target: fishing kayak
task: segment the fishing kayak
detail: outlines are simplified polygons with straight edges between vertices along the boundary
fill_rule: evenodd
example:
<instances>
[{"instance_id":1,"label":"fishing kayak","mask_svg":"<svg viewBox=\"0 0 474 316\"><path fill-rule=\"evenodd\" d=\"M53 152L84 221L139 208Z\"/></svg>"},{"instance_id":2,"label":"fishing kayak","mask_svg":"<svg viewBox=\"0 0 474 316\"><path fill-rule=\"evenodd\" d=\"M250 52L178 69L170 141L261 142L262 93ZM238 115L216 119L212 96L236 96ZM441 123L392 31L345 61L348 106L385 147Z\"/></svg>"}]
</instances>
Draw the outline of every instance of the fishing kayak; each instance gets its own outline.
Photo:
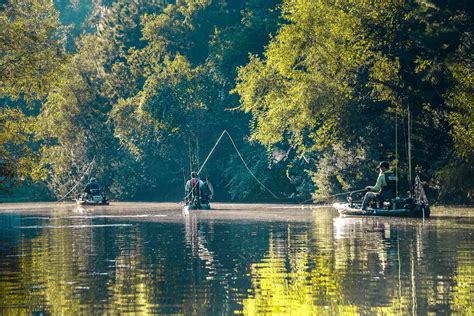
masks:
<instances>
[{"instance_id":1,"label":"fishing kayak","mask_svg":"<svg viewBox=\"0 0 474 316\"><path fill-rule=\"evenodd\" d=\"M198 205L194 204L190 204L185 206L184 206L183 210L187 211L192 210L210 210L211 208L210 204L200 204Z\"/></svg>"},{"instance_id":2,"label":"fishing kayak","mask_svg":"<svg viewBox=\"0 0 474 316\"><path fill-rule=\"evenodd\" d=\"M101 195L94 195L94 196L86 198L84 197L80 197L77 199L76 200L77 205L85 206L90 205L109 205L109 203L105 197Z\"/></svg>"},{"instance_id":3,"label":"fishing kayak","mask_svg":"<svg viewBox=\"0 0 474 316\"><path fill-rule=\"evenodd\" d=\"M352 206L348 203L334 203L333 207L337 209L340 215L351 215L374 216L381 216L404 217L411 217L428 218L430 214L429 206L424 205L420 204L414 204L413 207L407 208L367 208L367 210L362 210L359 205L353 204Z\"/></svg>"}]
</instances>

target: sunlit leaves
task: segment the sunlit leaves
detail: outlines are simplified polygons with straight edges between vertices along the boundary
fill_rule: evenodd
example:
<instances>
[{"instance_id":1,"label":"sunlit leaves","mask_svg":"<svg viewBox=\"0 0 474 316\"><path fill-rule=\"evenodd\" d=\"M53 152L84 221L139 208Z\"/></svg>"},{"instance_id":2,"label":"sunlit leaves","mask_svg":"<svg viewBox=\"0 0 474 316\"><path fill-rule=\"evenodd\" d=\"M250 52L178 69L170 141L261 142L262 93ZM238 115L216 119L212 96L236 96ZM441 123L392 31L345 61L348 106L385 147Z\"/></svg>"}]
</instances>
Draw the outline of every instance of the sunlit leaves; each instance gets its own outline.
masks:
<instances>
[{"instance_id":1,"label":"sunlit leaves","mask_svg":"<svg viewBox=\"0 0 474 316\"><path fill-rule=\"evenodd\" d=\"M456 63L451 66L457 85L449 95L448 101L455 111L450 114L450 121L452 128L451 132L455 140L455 145L456 149L461 156L472 163L472 159L474 159L474 83L474 73L472 68L466 66L462 63Z\"/></svg>"},{"instance_id":2,"label":"sunlit leaves","mask_svg":"<svg viewBox=\"0 0 474 316\"><path fill-rule=\"evenodd\" d=\"M28 178L35 180L45 177L38 167L37 163L38 159L38 154L30 147L33 139L33 133L35 129L35 122L32 116L27 116L19 109L8 107L0 108L0 191L10 187Z\"/></svg>"},{"instance_id":3,"label":"sunlit leaves","mask_svg":"<svg viewBox=\"0 0 474 316\"><path fill-rule=\"evenodd\" d=\"M0 10L0 96L16 99L22 97L26 99L40 98L45 95L58 75L57 71L66 58L62 43L61 25L59 21L59 14L54 8L51 1L27 1L9 0Z\"/></svg>"},{"instance_id":4,"label":"sunlit leaves","mask_svg":"<svg viewBox=\"0 0 474 316\"><path fill-rule=\"evenodd\" d=\"M6 104L11 100L20 99L15 108L0 107L0 158L2 166L1 186L5 186L6 181L10 184L20 183L28 178L35 180L46 178L43 170L39 167L37 147L33 142L33 136L35 129L35 121L33 117L25 114L19 105L24 101L32 101L43 98L47 93L59 76L59 70L67 58L62 45L62 27L59 21L59 15L50 1L24 1L10 0L0 6L0 98L4 98Z\"/></svg>"},{"instance_id":5,"label":"sunlit leaves","mask_svg":"<svg viewBox=\"0 0 474 316\"><path fill-rule=\"evenodd\" d=\"M287 20L267 47L263 58L253 57L245 67L239 69L236 91L240 95L242 109L253 114L252 138L268 146L287 141L301 152L312 152L324 157L334 151L336 144L348 148L366 146L371 155L367 159L400 160L393 154L399 143L395 144L394 112L405 116L409 107L416 123L414 132L416 144L414 148L416 160L431 164L432 151L445 152L450 146L447 118L447 107L443 94L453 83L446 64L452 57L453 47L469 47L469 42L453 36L460 30L468 30L465 23L469 18L460 10L454 14L445 7L437 7L430 2L400 1L285 1L283 5L283 17ZM469 78L467 71L471 56L452 69L457 87L452 90L448 101L456 110L449 115L456 148L463 156L472 149L470 133L473 119L468 104L472 104L472 92L467 88L472 82L461 81L458 77ZM345 189L351 185L342 180L345 174L349 174L354 166L328 173L329 164L316 166L315 179L327 195L341 185ZM398 131L405 133L406 126L398 127ZM333 179L322 179L317 173ZM469 49L464 48L465 57Z\"/></svg>"},{"instance_id":6,"label":"sunlit leaves","mask_svg":"<svg viewBox=\"0 0 474 316\"><path fill-rule=\"evenodd\" d=\"M284 15L290 23L281 27L278 34L270 44L265 54L265 61L254 57L247 66L239 71L238 84L236 90L241 97L242 108L246 111L251 112L257 117L257 123L255 127L253 137L268 145L279 142L288 131L295 144L303 146L302 135L320 126L313 117L321 114L327 119L339 117L339 111L346 111L355 97L354 87L362 72L373 65L373 77L382 84L396 76L396 71L389 60L374 50L379 45L369 40L363 31L365 16L388 5L384 3L377 6L364 3L357 6L343 2L338 6L325 1L319 2L306 1L298 2L286 1L284 5ZM383 87L377 87L382 93Z\"/></svg>"}]
</instances>

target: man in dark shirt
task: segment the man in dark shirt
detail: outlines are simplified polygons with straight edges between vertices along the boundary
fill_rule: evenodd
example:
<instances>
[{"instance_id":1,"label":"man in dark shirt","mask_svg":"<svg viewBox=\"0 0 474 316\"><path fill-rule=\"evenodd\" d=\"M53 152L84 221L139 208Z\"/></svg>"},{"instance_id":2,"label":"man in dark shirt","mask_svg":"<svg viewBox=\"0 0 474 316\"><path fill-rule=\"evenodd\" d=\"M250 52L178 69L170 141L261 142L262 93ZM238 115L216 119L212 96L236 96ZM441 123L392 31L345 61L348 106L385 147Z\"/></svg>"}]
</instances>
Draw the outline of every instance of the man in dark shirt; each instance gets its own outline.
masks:
<instances>
[{"instance_id":1,"label":"man in dark shirt","mask_svg":"<svg viewBox=\"0 0 474 316\"><path fill-rule=\"evenodd\" d=\"M99 195L100 193L100 186L97 181L96 178L92 177L89 182L86 186L84 190L84 191L88 196L91 195Z\"/></svg>"}]
</instances>

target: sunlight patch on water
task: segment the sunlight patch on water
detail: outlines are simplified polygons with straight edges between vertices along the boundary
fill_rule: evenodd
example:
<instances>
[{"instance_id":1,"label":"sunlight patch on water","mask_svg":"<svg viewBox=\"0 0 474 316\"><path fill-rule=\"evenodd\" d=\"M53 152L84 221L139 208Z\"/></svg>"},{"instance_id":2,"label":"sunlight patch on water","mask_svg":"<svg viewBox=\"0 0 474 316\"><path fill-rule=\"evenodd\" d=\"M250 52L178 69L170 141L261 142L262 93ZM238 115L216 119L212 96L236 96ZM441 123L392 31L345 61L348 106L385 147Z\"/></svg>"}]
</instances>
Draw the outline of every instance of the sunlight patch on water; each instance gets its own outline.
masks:
<instances>
[{"instance_id":1,"label":"sunlight patch on water","mask_svg":"<svg viewBox=\"0 0 474 316\"><path fill-rule=\"evenodd\" d=\"M80 228L101 227L125 227L134 226L131 224L100 224L98 225L62 225L56 226L44 225L24 226L19 226L16 228L23 229L36 229L45 228L49 229L68 228Z\"/></svg>"},{"instance_id":2,"label":"sunlight patch on water","mask_svg":"<svg viewBox=\"0 0 474 316\"><path fill-rule=\"evenodd\" d=\"M90 219L97 218L137 218L156 217L165 217L168 215L160 214L135 214L133 215L93 215L89 216L85 215L81 216L72 216L62 217L65 218L69 218L73 219L78 218L76 219L88 218L92 218Z\"/></svg>"}]
</instances>

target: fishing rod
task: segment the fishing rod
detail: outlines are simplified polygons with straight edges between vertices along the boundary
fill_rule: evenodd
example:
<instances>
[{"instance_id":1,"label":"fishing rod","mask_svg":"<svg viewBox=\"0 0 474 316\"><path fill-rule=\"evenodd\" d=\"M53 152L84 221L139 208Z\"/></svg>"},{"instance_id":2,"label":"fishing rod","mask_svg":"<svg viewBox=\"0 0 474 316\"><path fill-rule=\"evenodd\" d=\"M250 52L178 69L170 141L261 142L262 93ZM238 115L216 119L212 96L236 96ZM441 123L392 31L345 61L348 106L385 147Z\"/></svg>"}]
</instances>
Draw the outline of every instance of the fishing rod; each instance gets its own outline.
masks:
<instances>
[{"instance_id":1,"label":"fishing rod","mask_svg":"<svg viewBox=\"0 0 474 316\"><path fill-rule=\"evenodd\" d=\"M92 170L92 168L95 163L95 155L93 159L91 162L86 169L86 170L82 175L75 185L62 197L56 201L56 203L59 202L63 201L66 197L68 197L71 192L80 184L81 184L86 174L89 174Z\"/></svg>"},{"instance_id":2,"label":"fishing rod","mask_svg":"<svg viewBox=\"0 0 474 316\"><path fill-rule=\"evenodd\" d=\"M329 195L328 198L333 197L344 195L356 193L362 192L367 190L365 188L363 189L353 191L340 193L332 195ZM308 199L304 201L299 203L300 205L310 201L314 198L309 198L311 199Z\"/></svg>"},{"instance_id":3,"label":"fishing rod","mask_svg":"<svg viewBox=\"0 0 474 316\"><path fill-rule=\"evenodd\" d=\"M338 194L331 195L328 197L333 197L343 195L357 193L365 191L366 191L368 190L364 188L364 189L357 190L353 191L340 193Z\"/></svg>"},{"instance_id":4,"label":"fishing rod","mask_svg":"<svg viewBox=\"0 0 474 316\"><path fill-rule=\"evenodd\" d=\"M186 201L187 197L186 190L186 178L185 169L183 166L182 170L183 174L184 192L184 198L185 196L184 200Z\"/></svg>"}]
</instances>

